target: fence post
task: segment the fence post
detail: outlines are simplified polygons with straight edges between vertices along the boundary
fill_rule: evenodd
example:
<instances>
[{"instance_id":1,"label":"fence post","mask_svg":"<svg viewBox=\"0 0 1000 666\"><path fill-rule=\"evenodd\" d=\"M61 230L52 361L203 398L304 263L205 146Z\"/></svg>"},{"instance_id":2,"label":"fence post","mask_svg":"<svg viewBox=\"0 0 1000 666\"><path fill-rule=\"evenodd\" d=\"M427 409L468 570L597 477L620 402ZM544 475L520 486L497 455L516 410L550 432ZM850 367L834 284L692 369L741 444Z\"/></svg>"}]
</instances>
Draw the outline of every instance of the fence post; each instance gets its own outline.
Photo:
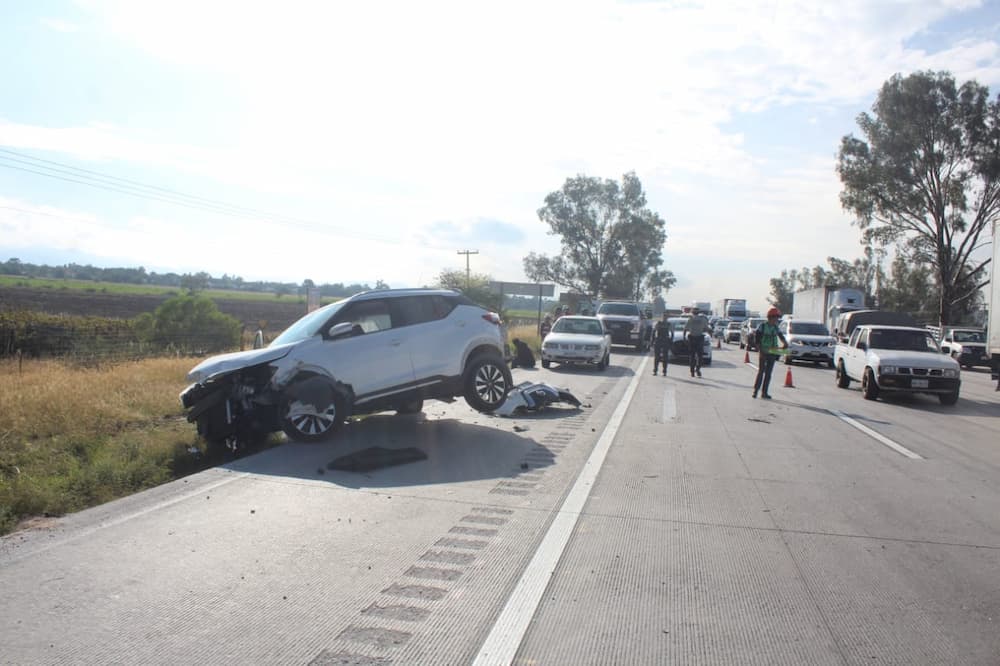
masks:
<instances>
[{"instance_id":1,"label":"fence post","mask_svg":"<svg viewBox=\"0 0 1000 666\"><path fill-rule=\"evenodd\" d=\"M19 347L16 352L18 363L18 374L21 375L22 373L22 362L23 360L22 351Z\"/></svg>"}]
</instances>

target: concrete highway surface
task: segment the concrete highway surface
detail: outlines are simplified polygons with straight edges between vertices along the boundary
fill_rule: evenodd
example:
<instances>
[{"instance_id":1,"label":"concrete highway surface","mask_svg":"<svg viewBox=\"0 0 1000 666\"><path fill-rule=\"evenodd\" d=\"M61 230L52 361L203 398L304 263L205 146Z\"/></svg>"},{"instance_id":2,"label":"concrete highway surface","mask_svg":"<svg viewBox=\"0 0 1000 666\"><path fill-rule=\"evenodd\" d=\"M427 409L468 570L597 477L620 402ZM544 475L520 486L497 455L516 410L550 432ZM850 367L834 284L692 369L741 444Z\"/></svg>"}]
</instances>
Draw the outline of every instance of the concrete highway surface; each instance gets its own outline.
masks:
<instances>
[{"instance_id":1,"label":"concrete highway surface","mask_svg":"<svg viewBox=\"0 0 1000 666\"><path fill-rule=\"evenodd\" d=\"M652 376L652 358L616 347L607 372L573 368L514 370L515 381L534 380L568 388L585 403L507 419L475 413L463 403L427 402L421 416L376 415L346 426L326 444L289 444L114 502L0 540L0 663L23 664L795 664L1000 664L1000 399L986 371L963 371L961 399L951 408L926 395L866 402L857 385L838 390L830 369L794 365L791 388L783 387L787 366L776 364L770 401L750 398L754 370L734 345L719 349L700 379L672 364L667 377ZM365 471L338 471L329 463L369 447L415 449L427 459Z\"/></svg>"}]
</instances>

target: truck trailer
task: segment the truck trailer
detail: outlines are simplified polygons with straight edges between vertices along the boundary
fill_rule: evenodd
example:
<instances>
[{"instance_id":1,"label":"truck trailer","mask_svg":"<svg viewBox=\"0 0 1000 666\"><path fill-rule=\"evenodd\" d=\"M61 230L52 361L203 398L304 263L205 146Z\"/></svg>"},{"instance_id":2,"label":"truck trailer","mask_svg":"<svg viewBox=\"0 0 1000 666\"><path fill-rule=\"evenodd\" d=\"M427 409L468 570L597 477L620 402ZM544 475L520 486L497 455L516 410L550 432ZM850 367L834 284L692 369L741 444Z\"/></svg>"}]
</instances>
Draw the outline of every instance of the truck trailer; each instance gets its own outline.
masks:
<instances>
[{"instance_id":1,"label":"truck trailer","mask_svg":"<svg viewBox=\"0 0 1000 666\"><path fill-rule=\"evenodd\" d=\"M793 294L792 311L791 316L796 319L813 320L822 322L828 329L832 330L839 315L847 312L865 309L864 294L859 290L851 288L837 288L825 286L812 289L800 291Z\"/></svg>"},{"instance_id":2,"label":"truck trailer","mask_svg":"<svg viewBox=\"0 0 1000 666\"><path fill-rule=\"evenodd\" d=\"M741 322L747 318L748 314L745 299L740 299L726 298L717 302L714 312L715 316L732 321Z\"/></svg>"}]
</instances>

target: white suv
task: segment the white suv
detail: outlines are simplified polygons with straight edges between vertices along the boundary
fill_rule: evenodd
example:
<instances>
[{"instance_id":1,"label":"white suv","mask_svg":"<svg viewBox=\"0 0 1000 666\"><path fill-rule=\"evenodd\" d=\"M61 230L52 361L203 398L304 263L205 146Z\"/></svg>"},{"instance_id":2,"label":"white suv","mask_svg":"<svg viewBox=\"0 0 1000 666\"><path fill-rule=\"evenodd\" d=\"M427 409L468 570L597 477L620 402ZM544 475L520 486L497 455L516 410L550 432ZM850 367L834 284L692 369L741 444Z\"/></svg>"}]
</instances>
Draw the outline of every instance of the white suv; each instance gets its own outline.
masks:
<instances>
[{"instance_id":1,"label":"white suv","mask_svg":"<svg viewBox=\"0 0 1000 666\"><path fill-rule=\"evenodd\" d=\"M180 395L189 422L194 422L211 447L236 447L270 431L283 430L292 440L315 441L325 438L351 415L390 410L406 413L420 412L425 398L449 401L460 395L477 411L491 412L503 403L513 380L504 358L505 332L498 314L483 309L458 292L448 290L408 289L368 291L313 311L289 327L266 348L216 356L201 362L187 374L190 385Z\"/></svg>"},{"instance_id":2,"label":"white suv","mask_svg":"<svg viewBox=\"0 0 1000 666\"><path fill-rule=\"evenodd\" d=\"M784 356L785 364L791 364L795 361L810 361L817 364L824 363L833 369L834 365L833 359L836 340L830 333L826 325L819 321L795 319L783 319L779 325L779 329L785 337L789 347L789 353Z\"/></svg>"}]
</instances>

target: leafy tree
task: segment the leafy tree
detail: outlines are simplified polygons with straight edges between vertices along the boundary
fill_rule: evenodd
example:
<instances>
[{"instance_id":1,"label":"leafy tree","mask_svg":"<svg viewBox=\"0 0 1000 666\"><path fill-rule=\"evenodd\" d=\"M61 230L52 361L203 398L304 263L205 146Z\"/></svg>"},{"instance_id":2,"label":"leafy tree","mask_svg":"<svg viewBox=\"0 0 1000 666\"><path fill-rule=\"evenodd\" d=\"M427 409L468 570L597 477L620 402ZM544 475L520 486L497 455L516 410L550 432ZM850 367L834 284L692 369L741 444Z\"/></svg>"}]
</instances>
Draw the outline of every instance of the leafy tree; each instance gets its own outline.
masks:
<instances>
[{"instance_id":1,"label":"leafy tree","mask_svg":"<svg viewBox=\"0 0 1000 666\"><path fill-rule=\"evenodd\" d=\"M937 290L934 279L932 268L925 264L915 264L899 253L893 261L889 275L881 290L879 304L881 309L908 313L919 319L930 320L935 316L935 294Z\"/></svg>"},{"instance_id":2,"label":"leafy tree","mask_svg":"<svg viewBox=\"0 0 1000 666\"><path fill-rule=\"evenodd\" d=\"M493 312L502 313L503 305L501 295L490 289L489 283L493 278L487 274L471 273L467 284L466 271L462 270L445 269L439 274L436 286L440 288L451 289L462 292L468 298L477 304Z\"/></svg>"},{"instance_id":3,"label":"leafy tree","mask_svg":"<svg viewBox=\"0 0 1000 666\"><path fill-rule=\"evenodd\" d=\"M971 255L983 245L982 235L1000 215L1000 101L988 101L989 89L971 80L958 87L949 72L928 72L894 76L884 84L873 107L873 114L862 113L856 119L866 141L848 135L842 138L837 169L843 185L840 197L843 208L853 213L866 239L882 244L895 244L900 252L911 261L932 267L939 291L937 319L942 324L951 323L956 307L976 295L986 281L967 280L982 273L989 260L979 261Z\"/></svg>"},{"instance_id":4,"label":"leafy tree","mask_svg":"<svg viewBox=\"0 0 1000 666\"><path fill-rule=\"evenodd\" d=\"M152 315L146 314L136 318L135 329L139 337L161 348L169 348L185 351L214 352L232 349L239 344L241 325L238 320L219 311L213 300L203 294L186 294L169 299L160 305Z\"/></svg>"},{"instance_id":5,"label":"leafy tree","mask_svg":"<svg viewBox=\"0 0 1000 666\"><path fill-rule=\"evenodd\" d=\"M207 272L199 272L194 274L186 274L182 276L180 285L183 289L187 289L191 295L204 290L208 287L210 276Z\"/></svg>"},{"instance_id":6,"label":"leafy tree","mask_svg":"<svg viewBox=\"0 0 1000 666\"><path fill-rule=\"evenodd\" d=\"M523 259L525 274L533 281L550 281L572 290L591 296L638 296L648 275L662 266L662 248L666 238L665 223L658 215L647 208L647 201L640 182L634 173L626 173L620 183L609 179L603 180L582 175L567 179L560 191L550 193L538 213L540 220L549 225L550 233L561 237L561 255L553 257L531 253Z\"/></svg>"}]
</instances>

